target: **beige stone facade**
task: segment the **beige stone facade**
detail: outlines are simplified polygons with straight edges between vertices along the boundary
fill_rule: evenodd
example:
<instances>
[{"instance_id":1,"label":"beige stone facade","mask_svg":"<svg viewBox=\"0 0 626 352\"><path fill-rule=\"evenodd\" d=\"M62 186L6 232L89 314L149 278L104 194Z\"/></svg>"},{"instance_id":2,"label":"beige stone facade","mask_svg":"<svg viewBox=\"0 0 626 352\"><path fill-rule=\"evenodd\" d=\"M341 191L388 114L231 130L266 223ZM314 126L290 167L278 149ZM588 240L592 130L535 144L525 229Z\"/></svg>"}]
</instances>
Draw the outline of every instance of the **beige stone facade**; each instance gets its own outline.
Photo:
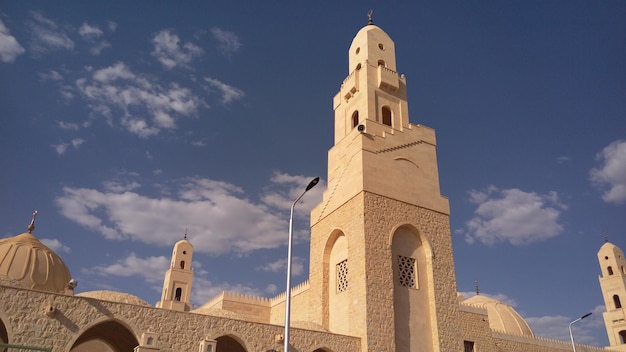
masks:
<instances>
[{"instance_id":1,"label":"beige stone facade","mask_svg":"<svg viewBox=\"0 0 626 352\"><path fill-rule=\"evenodd\" d=\"M328 153L328 185L321 202L311 213L310 269L309 280L293 287L291 305L291 350L299 352L471 352L551 352L572 350L570 342L536 338L529 326L511 307L491 299L480 297L466 300L457 293L449 217L449 201L440 194L435 132L426 126L410 124L406 94L406 79L397 72L394 41L381 29L369 23L358 32L349 49L349 73L333 100L335 113L335 143ZM130 294L105 291L86 292L75 296L70 286L64 286L71 276L60 258L36 239L30 232L0 241L0 343L46 347L54 351L91 352L161 351L166 352L198 351L203 352L282 351L286 298L284 293L272 298L254 297L225 291L193 311L189 302L194 272L190 266L194 246L185 239L175 244L170 267L165 274L162 297L155 308ZM607 306L613 305L604 317L614 349L577 345L577 351L624 351L624 311L619 300L626 291L623 252L606 245L598 252L604 276L600 279ZM23 259L32 255L54 260L45 271ZM611 257L612 264L602 263L605 257Z\"/></svg>"}]
</instances>

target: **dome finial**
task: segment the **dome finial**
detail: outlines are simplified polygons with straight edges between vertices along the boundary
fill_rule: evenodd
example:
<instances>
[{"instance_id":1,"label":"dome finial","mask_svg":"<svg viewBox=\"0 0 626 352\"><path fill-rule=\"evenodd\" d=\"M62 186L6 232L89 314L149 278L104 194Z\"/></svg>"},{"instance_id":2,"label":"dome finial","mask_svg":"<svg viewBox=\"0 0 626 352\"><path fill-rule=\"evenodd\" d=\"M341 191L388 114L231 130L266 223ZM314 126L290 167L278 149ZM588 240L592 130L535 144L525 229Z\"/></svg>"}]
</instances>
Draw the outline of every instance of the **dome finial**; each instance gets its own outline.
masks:
<instances>
[{"instance_id":1,"label":"dome finial","mask_svg":"<svg viewBox=\"0 0 626 352\"><path fill-rule=\"evenodd\" d=\"M476 278L474 281L475 285L475 289L476 295L480 295L479 287L478 282L478 281Z\"/></svg>"},{"instance_id":2,"label":"dome finial","mask_svg":"<svg viewBox=\"0 0 626 352\"><path fill-rule=\"evenodd\" d=\"M32 232L35 228L35 221L37 214L38 216L38 212L36 209L33 213L31 221L28 227L27 226L28 233L32 233Z\"/></svg>"},{"instance_id":3,"label":"dome finial","mask_svg":"<svg viewBox=\"0 0 626 352\"><path fill-rule=\"evenodd\" d=\"M373 23L373 10L370 9L368 12L368 25L372 25Z\"/></svg>"},{"instance_id":4,"label":"dome finial","mask_svg":"<svg viewBox=\"0 0 626 352\"><path fill-rule=\"evenodd\" d=\"M184 239L187 240L187 228L185 228Z\"/></svg>"}]
</instances>

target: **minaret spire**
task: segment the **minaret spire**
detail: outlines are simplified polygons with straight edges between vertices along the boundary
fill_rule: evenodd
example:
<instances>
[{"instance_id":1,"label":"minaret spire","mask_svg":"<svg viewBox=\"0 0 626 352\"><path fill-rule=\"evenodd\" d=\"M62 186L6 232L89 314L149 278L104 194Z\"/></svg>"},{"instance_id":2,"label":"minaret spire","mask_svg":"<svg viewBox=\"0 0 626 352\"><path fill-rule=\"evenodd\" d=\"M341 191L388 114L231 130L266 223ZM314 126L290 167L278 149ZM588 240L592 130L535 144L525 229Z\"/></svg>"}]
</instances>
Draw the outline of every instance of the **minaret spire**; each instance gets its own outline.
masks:
<instances>
[{"instance_id":1,"label":"minaret spire","mask_svg":"<svg viewBox=\"0 0 626 352\"><path fill-rule=\"evenodd\" d=\"M32 233L32 232L35 228L35 221L38 214L38 212L36 209L33 213L31 221L28 227L27 226L28 233Z\"/></svg>"},{"instance_id":2,"label":"minaret spire","mask_svg":"<svg viewBox=\"0 0 626 352\"><path fill-rule=\"evenodd\" d=\"M373 25L373 10L370 9L368 12L368 25Z\"/></svg>"}]
</instances>

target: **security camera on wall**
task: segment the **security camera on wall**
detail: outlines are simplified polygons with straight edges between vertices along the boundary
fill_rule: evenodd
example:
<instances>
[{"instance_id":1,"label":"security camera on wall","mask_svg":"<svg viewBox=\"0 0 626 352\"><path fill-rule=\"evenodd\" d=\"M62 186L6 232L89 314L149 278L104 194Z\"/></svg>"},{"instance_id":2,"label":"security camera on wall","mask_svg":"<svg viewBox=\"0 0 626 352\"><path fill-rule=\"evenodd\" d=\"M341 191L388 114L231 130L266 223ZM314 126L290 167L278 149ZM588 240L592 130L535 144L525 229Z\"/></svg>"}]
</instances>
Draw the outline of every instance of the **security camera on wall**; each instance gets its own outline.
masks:
<instances>
[{"instance_id":1,"label":"security camera on wall","mask_svg":"<svg viewBox=\"0 0 626 352\"><path fill-rule=\"evenodd\" d=\"M357 130L362 133L366 132L365 131L365 126L362 124L361 124L357 126Z\"/></svg>"},{"instance_id":2,"label":"security camera on wall","mask_svg":"<svg viewBox=\"0 0 626 352\"><path fill-rule=\"evenodd\" d=\"M68 283L68 285L67 283L68 288L73 289L77 287L78 285L78 281L74 279L71 279Z\"/></svg>"}]
</instances>

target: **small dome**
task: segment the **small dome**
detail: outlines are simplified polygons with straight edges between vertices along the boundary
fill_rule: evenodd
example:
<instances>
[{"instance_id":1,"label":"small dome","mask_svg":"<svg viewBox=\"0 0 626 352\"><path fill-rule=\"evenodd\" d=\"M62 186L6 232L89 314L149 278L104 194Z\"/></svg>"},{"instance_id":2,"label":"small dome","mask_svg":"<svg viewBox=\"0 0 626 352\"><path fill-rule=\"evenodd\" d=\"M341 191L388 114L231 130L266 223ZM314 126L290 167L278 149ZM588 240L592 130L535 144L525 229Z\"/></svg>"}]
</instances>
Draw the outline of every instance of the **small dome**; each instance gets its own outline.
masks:
<instances>
[{"instance_id":1,"label":"small dome","mask_svg":"<svg viewBox=\"0 0 626 352\"><path fill-rule=\"evenodd\" d=\"M477 295L463 301L462 304L483 308L487 310L490 328L493 330L516 335L520 335L534 337L534 334L529 326L519 313L518 313L510 306L494 299L483 295Z\"/></svg>"},{"instance_id":2,"label":"small dome","mask_svg":"<svg viewBox=\"0 0 626 352\"><path fill-rule=\"evenodd\" d=\"M137 305L142 306L151 306L150 304L143 300L138 297L131 294L114 291L104 290L98 290L94 291L90 291L82 293L75 295L81 297L92 298L100 300Z\"/></svg>"},{"instance_id":3,"label":"small dome","mask_svg":"<svg viewBox=\"0 0 626 352\"><path fill-rule=\"evenodd\" d=\"M70 273L67 267L61 258L53 251L38 240L35 236L30 233L24 233L14 237L0 239L0 277L18 282L24 287L58 293L65 293L68 284L71 279Z\"/></svg>"}]
</instances>

